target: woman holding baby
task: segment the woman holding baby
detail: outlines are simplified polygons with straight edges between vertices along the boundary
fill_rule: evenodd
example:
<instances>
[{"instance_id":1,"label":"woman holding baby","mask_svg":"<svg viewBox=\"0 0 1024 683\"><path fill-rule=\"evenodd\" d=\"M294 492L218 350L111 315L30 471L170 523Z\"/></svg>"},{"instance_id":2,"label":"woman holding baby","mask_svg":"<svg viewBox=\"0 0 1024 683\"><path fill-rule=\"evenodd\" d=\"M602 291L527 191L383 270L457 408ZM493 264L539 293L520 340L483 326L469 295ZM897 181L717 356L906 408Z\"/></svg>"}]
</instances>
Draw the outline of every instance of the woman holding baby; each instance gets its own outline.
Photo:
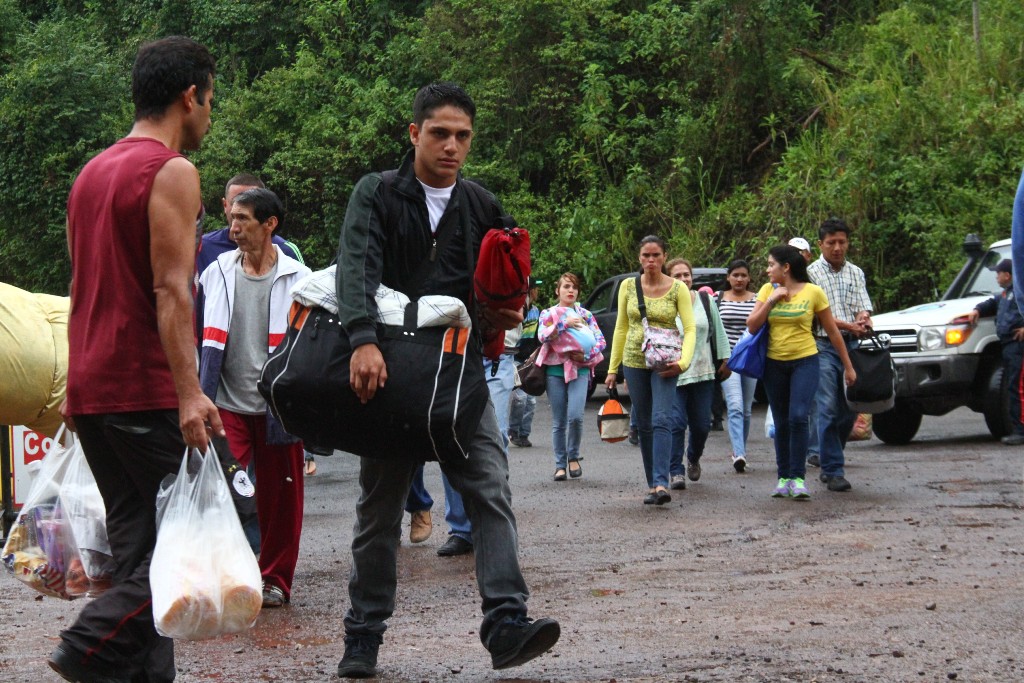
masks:
<instances>
[{"instance_id":1,"label":"woman holding baby","mask_svg":"<svg viewBox=\"0 0 1024 683\"><path fill-rule=\"evenodd\" d=\"M552 436L556 470L553 479L559 481L582 476L579 455L585 405L591 368L601 361L606 342L594 316L578 304L580 296L580 282L578 276L566 272L556 282L557 304L541 312L538 327L538 339L541 343L537 363L545 367L547 382L546 388L553 415Z\"/></svg>"}]
</instances>

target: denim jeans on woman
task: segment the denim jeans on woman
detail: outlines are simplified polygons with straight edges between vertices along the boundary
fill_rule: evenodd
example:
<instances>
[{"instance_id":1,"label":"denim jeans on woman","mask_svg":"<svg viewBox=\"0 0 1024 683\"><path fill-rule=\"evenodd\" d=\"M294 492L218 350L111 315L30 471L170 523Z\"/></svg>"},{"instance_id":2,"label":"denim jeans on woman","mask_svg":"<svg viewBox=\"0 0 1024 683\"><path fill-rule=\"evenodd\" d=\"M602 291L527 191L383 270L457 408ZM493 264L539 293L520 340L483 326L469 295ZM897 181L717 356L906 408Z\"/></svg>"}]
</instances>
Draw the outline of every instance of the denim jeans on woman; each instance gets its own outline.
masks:
<instances>
[{"instance_id":1,"label":"denim jeans on woman","mask_svg":"<svg viewBox=\"0 0 1024 683\"><path fill-rule=\"evenodd\" d=\"M676 386L673 414L672 443L670 466L670 475L685 475L683 461L684 446L688 462L697 462L702 455L710 432L712 403L715 387L715 379ZM688 447L686 443L686 431L689 429L690 437Z\"/></svg>"},{"instance_id":2,"label":"denim jeans on woman","mask_svg":"<svg viewBox=\"0 0 1024 683\"><path fill-rule=\"evenodd\" d=\"M721 383L727 406L727 413L728 431L734 457L746 457L746 443L749 435L751 412L756 386L756 379L734 372Z\"/></svg>"},{"instance_id":3,"label":"denim jeans on woman","mask_svg":"<svg viewBox=\"0 0 1024 683\"><path fill-rule=\"evenodd\" d=\"M805 478L808 441L808 415L818 387L819 371L819 357L815 354L804 358L790 361L767 359L763 380L775 422L775 451L779 478Z\"/></svg>"},{"instance_id":4,"label":"denim jeans on woman","mask_svg":"<svg viewBox=\"0 0 1024 683\"><path fill-rule=\"evenodd\" d=\"M629 391L640 440L640 447L648 488L668 487L672 440L672 419L677 377L664 378L650 370L623 366L623 372Z\"/></svg>"},{"instance_id":5,"label":"denim jeans on woman","mask_svg":"<svg viewBox=\"0 0 1024 683\"><path fill-rule=\"evenodd\" d=\"M584 411L587 395L589 373L583 372L567 384L562 376L547 375L547 393L552 411L552 438L556 469L566 469L568 461L578 460L583 426Z\"/></svg>"}]
</instances>

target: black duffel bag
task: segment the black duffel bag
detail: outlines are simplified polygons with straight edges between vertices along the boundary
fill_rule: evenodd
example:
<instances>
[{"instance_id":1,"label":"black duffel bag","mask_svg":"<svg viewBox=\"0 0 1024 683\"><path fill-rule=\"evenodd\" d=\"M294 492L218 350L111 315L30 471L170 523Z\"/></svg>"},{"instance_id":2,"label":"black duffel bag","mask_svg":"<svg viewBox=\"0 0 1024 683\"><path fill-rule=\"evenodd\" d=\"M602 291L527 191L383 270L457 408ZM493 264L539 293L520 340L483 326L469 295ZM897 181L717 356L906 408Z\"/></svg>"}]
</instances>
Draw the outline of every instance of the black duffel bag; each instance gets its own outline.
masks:
<instances>
[{"instance_id":1,"label":"black duffel bag","mask_svg":"<svg viewBox=\"0 0 1024 683\"><path fill-rule=\"evenodd\" d=\"M441 460L466 456L489 399L479 343L465 327L416 327L418 302L412 301L405 309L404 326L378 326L378 341L387 368L387 381L366 404L362 404L350 385L351 345L337 315L325 309L292 304L288 334L266 361L257 387L286 431L311 443L374 458L413 457L425 460Z\"/></svg>"},{"instance_id":2,"label":"black duffel bag","mask_svg":"<svg viewBox=\"0 0 1024 683\"><path fill-rule=\"evenodd\" d=\"M889 349L889 342L880 340L878 336L872 333L869 337L862 339L858 347L847 350L857 378L853 386L846 387L846 401L851 410L858 413L879 413L887 411L894 406L896 393L896 371Z\"/></svg>"}]
</instances>

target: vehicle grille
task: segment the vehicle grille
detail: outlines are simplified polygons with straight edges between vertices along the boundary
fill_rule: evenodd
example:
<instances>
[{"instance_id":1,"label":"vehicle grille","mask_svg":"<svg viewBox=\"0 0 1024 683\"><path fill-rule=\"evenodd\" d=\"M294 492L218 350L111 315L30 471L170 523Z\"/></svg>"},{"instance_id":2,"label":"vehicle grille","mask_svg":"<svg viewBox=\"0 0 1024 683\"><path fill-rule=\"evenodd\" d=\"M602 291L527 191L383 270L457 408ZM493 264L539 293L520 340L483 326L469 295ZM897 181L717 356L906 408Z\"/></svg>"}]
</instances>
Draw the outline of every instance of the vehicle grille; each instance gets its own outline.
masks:
<instances>
[{"instance_id":1,"label":"vehicle grille","mask_svg":"<svg viewBox=\"0 0 1024 683\"><path fill-rule=\"evenodd\" d=\"M905 353L917 353L917 340L918 330L914 328L888 329L880 329L876 328L875 332L880 335L885 334L889 335L890 339L890 350L892 354Z\"/></svg>"}]
</instances>

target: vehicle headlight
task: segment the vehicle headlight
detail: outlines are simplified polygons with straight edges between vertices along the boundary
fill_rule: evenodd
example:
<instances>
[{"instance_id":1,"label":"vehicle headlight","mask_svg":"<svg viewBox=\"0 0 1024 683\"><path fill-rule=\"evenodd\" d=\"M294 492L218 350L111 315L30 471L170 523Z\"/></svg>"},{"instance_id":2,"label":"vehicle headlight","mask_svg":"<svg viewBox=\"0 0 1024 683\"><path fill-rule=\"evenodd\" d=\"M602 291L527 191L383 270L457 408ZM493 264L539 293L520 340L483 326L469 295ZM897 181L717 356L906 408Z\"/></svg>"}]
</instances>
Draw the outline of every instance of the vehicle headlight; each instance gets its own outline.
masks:
<instances>
[{"instance_id":1,"label":"vehicle headlight","mask_svg":"<svg viewBox=\"0 0 1024 683\"><path fill-rule=\"evenodd\" d=\"M972 327L960 324L937 327L926 327L921 330L918 336L918 345L920 350L927 351L959 346L965 342L972 332Z\"/></svg>"},{"instance_id":2,"label":"vehicle headlight","mask_svg":"<svg viewBox=\"0 0 1024 683\"><path fill-rule=\"evenodd\" d=\"M928 351L942 349L945 345L945 327L925 327L919 332L918 341L919 348L923 351Z\"/></svg>"}]
</instances>

